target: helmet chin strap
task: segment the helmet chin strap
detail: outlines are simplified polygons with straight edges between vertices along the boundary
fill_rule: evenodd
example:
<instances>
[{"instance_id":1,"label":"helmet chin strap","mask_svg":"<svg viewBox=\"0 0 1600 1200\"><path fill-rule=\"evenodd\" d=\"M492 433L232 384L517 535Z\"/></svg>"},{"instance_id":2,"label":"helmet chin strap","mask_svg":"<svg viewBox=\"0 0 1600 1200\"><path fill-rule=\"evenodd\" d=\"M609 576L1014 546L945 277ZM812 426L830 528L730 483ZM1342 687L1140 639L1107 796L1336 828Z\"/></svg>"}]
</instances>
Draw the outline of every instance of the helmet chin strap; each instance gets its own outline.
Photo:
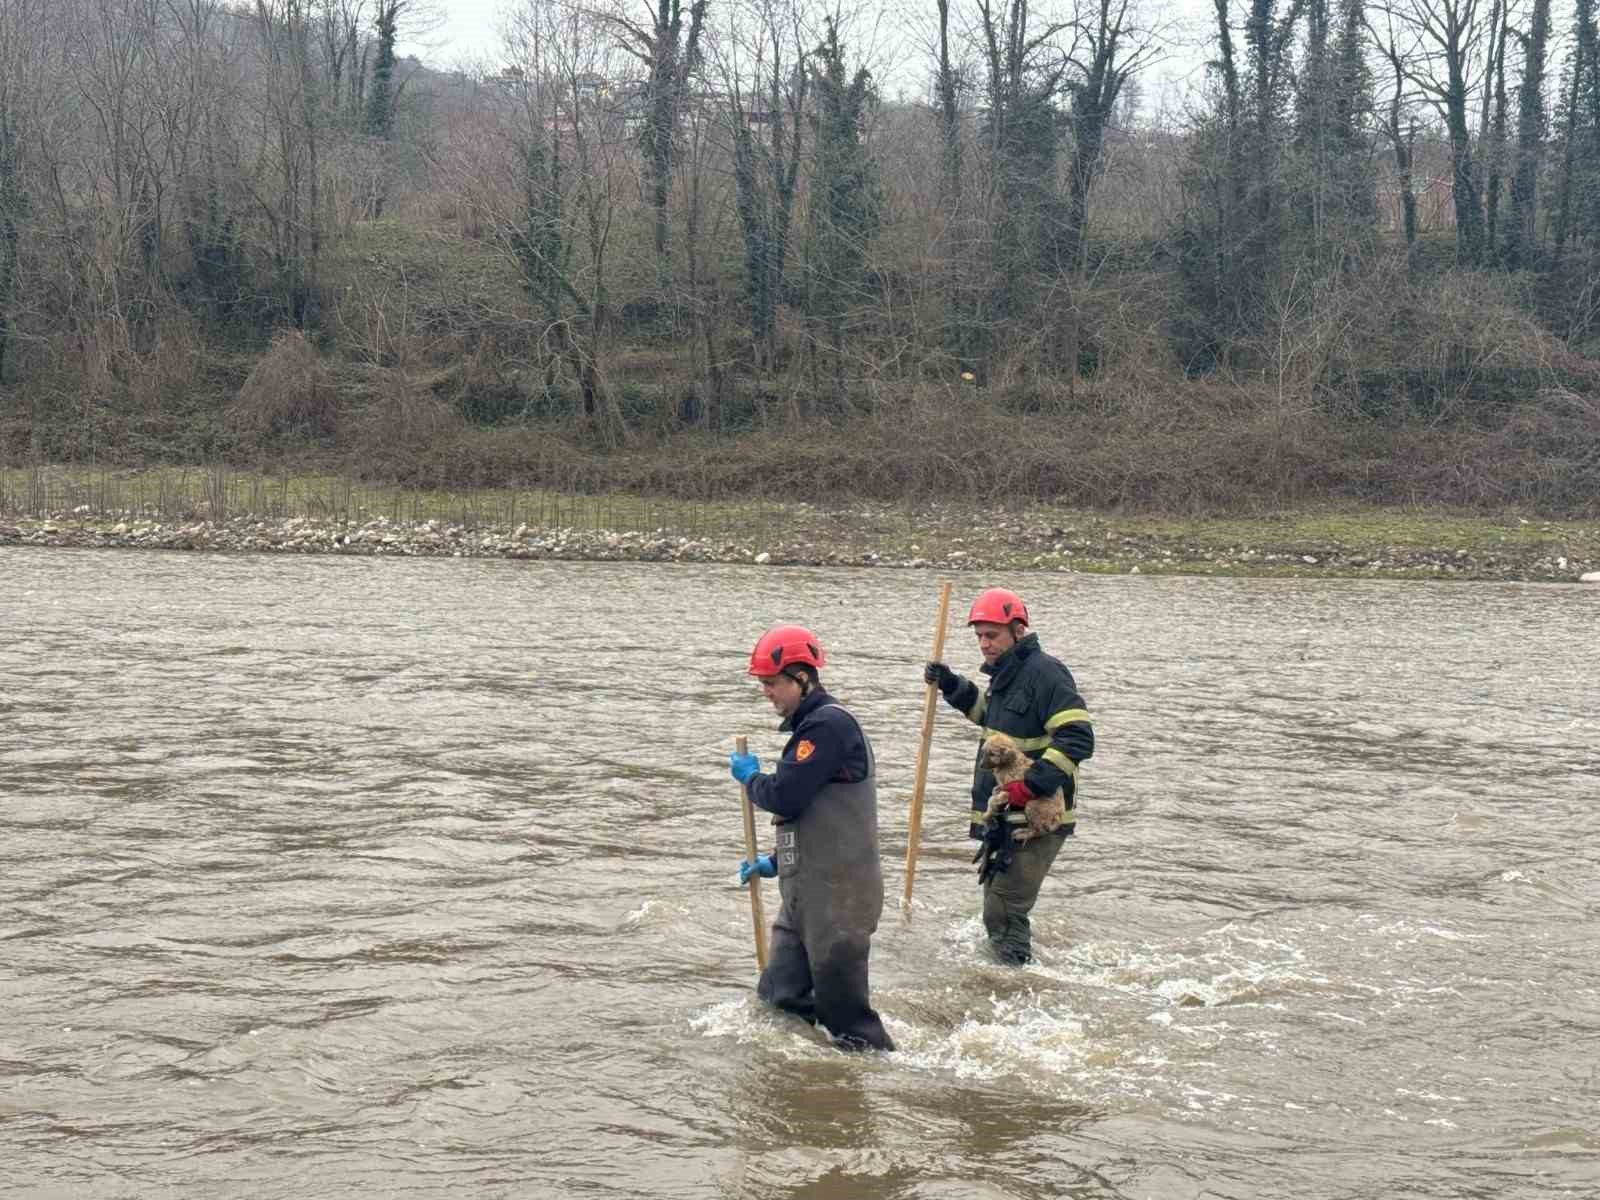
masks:
<instances>
[{"instance_id":1,"label":"helmet chin strap","mask_svg":"<svg viewBox=\"0 0 1600 1200\"><path fill-rule=\"evenodd\" d=\"M808 672L787 667L782 670L782 674L796 682L801 690L802 698L809 694L812 686Z\"/></svg>"}]
</instances>

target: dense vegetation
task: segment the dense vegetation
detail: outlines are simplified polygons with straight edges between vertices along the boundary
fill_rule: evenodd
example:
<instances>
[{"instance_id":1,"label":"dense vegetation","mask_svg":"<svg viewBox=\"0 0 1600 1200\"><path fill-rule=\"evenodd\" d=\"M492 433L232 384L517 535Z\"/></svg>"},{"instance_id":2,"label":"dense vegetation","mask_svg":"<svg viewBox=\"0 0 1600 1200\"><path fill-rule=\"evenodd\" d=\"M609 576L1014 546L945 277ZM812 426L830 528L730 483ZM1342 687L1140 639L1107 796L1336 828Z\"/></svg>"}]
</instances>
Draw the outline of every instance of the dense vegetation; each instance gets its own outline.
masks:
<instances>
[{"instance_id":1,"label":"dense vegetation","mask_svg":"<svg viewBox=\"0 0 1600 1200\"><path fill-rule=\"evenodd\" d=\"M1204 82L1179 112L1150 110L1143 84L1166 44L1134 6L1091 0L1049 9L1017 0L933 0L925 14L899 13L914 64L868 46L869 27L791 2L606 0L599 9L528 0L509 14L504 54L478 71L434 71L395 53L423 0L6 0L0 7L0 461L317 463L371 478L442 485L515 484L676 494L1060 499L1071 503L1204 510L1330 498L1594 511L1600 500L1600 55L1593 0L1554 20L1548 0L1217 1ZM888 78L926 80L925 95L888 94Z\"/></svg>"}]
</instances>

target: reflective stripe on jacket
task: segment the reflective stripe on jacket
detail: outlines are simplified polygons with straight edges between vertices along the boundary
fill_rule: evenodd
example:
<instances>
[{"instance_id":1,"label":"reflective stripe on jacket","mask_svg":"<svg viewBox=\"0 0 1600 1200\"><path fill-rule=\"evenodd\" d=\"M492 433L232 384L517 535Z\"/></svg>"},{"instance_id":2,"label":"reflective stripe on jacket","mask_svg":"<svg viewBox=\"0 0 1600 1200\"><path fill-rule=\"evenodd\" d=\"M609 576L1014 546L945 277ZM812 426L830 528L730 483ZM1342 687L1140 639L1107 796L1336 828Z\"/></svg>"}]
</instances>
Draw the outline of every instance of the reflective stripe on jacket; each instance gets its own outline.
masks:
<instances>
[{"instance_id":1,"label":"reflective stripe on jacket","mask_svg":"<svg viewBox=\"0 0 1600 1200\"><path fill-rule=\"evenodd\" d=\"M1029 633L992 666L986 664L981 670L991 678L986 692L980 692L975 682L967 680L946 701L983 729L983 737L999 731L1013 738L1033 762L1024 779L1035 795L1046 796L1061 788L1068 811L1062 831L1069 836L1075 829L1078 764L1093 755L1094 737L1090 715L1067 666L1041 650L1037 634ZM978 755L975 763L969 836L981 840L984 830L983 818L997 781Z\"/></svg>"}]
</instances>

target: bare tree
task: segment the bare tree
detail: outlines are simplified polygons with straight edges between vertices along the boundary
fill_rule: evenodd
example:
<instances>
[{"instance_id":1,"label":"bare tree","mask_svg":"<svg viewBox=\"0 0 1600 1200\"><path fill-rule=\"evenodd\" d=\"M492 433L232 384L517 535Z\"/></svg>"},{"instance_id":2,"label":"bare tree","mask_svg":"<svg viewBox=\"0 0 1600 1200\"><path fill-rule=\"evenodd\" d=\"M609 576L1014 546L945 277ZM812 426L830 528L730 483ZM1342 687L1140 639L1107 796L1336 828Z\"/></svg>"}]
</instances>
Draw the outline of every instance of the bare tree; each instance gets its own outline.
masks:
<instances>
[{"instance_id":1,"label":"bare tree","mask_svg":"<svg viewBox=\"0 0 1600 1200\"><path fill-rule=\"evenodd\" d=\"M365 109L367 67L370 42L362 37L362 27L365 21L367 0L321 0L318 27L321 56L330 99L336 111L341 111L352 123Z\"/></svg>"},{"instance_id":2,"label":"bare tree","mask_svg":"<svg viewBox=\"0 0 1600 1200\"><path fill-rule=\"evenodd\" d=\"M1508 96L1506 84L1505 49L1511 32L1508 0L1491 0L1491 8L1481 102L1479 106L1479 169L1482 176L1483 220L1479 258L1486 263L1494 260L1497 250L1498 222L1505 164L1508 128Z\"/></svg>"},{"instance_id":3,"label":"bare tree","mask_svg":"<svg viewBox=\"0 0 1600 1200\"><path fill-rule=\"evenodd\" d=\"M167 164L179 198L176 205L189 258L187 273L175 281L186 301L206 320L230 319L245 299L244 261L233 181L238 176L239 109L233 98L239 89L238 51L233 34L239 24L225 12L221 0L170 0L174 93L182 100L163 107Z\"/></svg>"},{"instance_id":4,"label":"bare tree","mask_svg":"<svg viewBox=\"0 0 1600 1200\"><path fill-rule=\"evenodd\" d=\"M638 186L628 169L625 122L606 98L621 69L590 18L574 10L557 10L532 0L513 14L507 32L508 67L499 84L507 95L504 130L515 184L488 215L494 239L516 259L529 294L542 313L535 347L544 364L546 389L554 395L567 369L577 385L579 423L603 445L616 446L629 432L606 374L611 322L609 270L612 241L625 197Z\"/></svg>"},{"instance_id":5,"label":"bare tree","mask_svg":"<svg viewBox=\"0 0 1600 1200\"><path fill-rule=\"evenodd\" d=\"M1446 128L1451 152L1451 180L1457 244L1457 262L1473 266L1480 261L1483 249L1483 206L1475 162L1470 122L1473 92L1489 70L1483 51L1486 32L1493 43L1495 22L1483 20L1479 0L1394 0L1378 9L1392 17L1396 41L1391 62L1438 112Z\"/></svg>"},{"instance_id":6,"label":"bare tree","mask_svg":"<svg viewBox=\"0 0 1600 1200\"><path fill-rule=\"evenodd\" d=\"M282 314L299 328L314 326L318 321L317 298L323 231L320 184L323 123L318 80L312 67L312 0L254 0L261 70L260 100L263 129L253 186L258 208L269 229L270 251Z\"/></svg>"},{"instance_id":7,"label":"bare tree","mask_svg":"<svg viewBox=\"0 0 1600 1200\"><path fill-rule=\"evenodd\" d=\"M641 136L649 177L651 201L654 213L654 241L658 272L663 291L670 282L670 232L669 201L680 135L679 130L690 77L699 67L703 29L709 0L692 0L686 15L681 0L646 0L649 24L636 20L626 9L608 12L608 20L624 34L623 46L646 67L645 116Z\"/></svg>"},{"instance_id":8,"label":"bare tree","mask_svg":"<svg viewBox=\"0 0 1600 1200\"><path fill-rule=\"evenodd\" d=\"M687 424L697 421L713 432L721 430L729 383L727 364L716 340L725 308L723 276L715 249L722 243L722 232L732 215L721 125L710 105L690 105L683 116L684 146L676 157L684 203L684 249L686 276L682 284L693 329L689 341L692 374L699 383L698 402L686 395L676 417Z\"/></svg>"},{"instance_id":9,"label":"bare tree","mask_svg":"<svg viewBox=\"0 0 1600 1200\"><path fill-rule=\"evenodd\" d=\"M935 67L935 89L941 139L941 199L944 210L954 219L960 212L962 188L962 155L960 117L962 94L965 88L965 79L952 57L950 20L951 14L950 0L936 0L938 28Z\"/></svg>"},{"instance_id":10,"label":"bare tree","mask_svg":"<svg viewBox=\"0 0 1600 1200\"><path fill-rule=\"evenodd\" d=\"M159 147L162 105L169 91L163 72L160 0L95 0L71 28L74 74L87 118L86 172L99 199L93 237L82 259L86 295L97 342L110 354L134 350L148 335L159 289L167 186Z\"/></svg>"},{"instance_id":11,"label":"bare tree","mask_svg":"<svg viewBox=\"0 0 1600 1200\"><path fill-rule=\"evenodd\" d=\"M747 29L732 29L721 45L718 64L723 84L723 116L732 141L736 205L743 235L746 308L755 365L769 371L778 364L777 313L781 301L804 142L805 114L810 77L807 36L798 11L762 0Z\"/></svg>"},{"instance_id":12,"label":"bare tree","mask_svg":"<svg viewBox=\"0 0 1600 1200\"><path fill-rule=\"evenodd\" d=\"M1077 75L1068 82L1072 150L1068 162L1066 192L1067 204L1063 234L1064 258L1067 269L1081 272L1091 190L1102 166L1105 140L1125 84L1154 48L1133 18L1130 0L1090 0L1077 19L1080 37L1071 61Z\"/></svg>"},{"instance_id":13,"label":"bare tree","mask_svg":"<svg viewBox=\"0 0 1600 1200\"><path fill-rule=\"evenodd\" d=\"M1083 320L1078 299L1089 275L1086 254L1091 192L1103 166L1106 138L1127 82L1155 50L1154 34L1137 23L1130 0L1090 0L1076 16L1078 43L1069 59L1075 72L1068 84L1072 147L1067 166L1066 204L1060 237L1059 268L1068 281L1069 293L1067 340L1063 355L1070 383L1078 378Z\"/></svg>"},{"instance_id":14,"label":"bare tree","mask_svg":"<svg viewBox=\"0 0 1600 1200\"><path fill-rule=\"evenodd\" d=\"M34 32L43 26L44 7L40 0L10 0L0 8L0 386L6 382L7 359L13 333L20 270L19 255L22 233L31 205L30 191L26 177L25 144L38 133L31 118L37 98L33 93L37 56Z\"/></svg>"},{"instance_id":15,"label":"bare tree","mask_svg":"<svg viewBox=\"0 0 1600 1200\"><path fill-rule=\"evenodd\" d=\"M434 0L371 0L373 7L372 69L364 102L364 125L369 136L386 139L393 135L397 111L408 81L399 74L400 62L396 55L397 43L423 40L436 31L445 19ZM354 10L349 19L358 21L361 8L360 0L322 0L328 4L338 4L347 9L353 4ZM367 56L364 52L359 61L365 62Z\"/></svg>"},{"instance_id":16,"label":"bare tree","mask_svg":"<svg viewBox=\"0 0 1600 1200\"><path fill-rule=\"evenodd\" d=\"M1392 86L1384 129L1389 139L1394 156L1400 214L1408 267L1413 263L1417 234L1417 201L1414 179L1414 150L1417 132L1417 120L1408 112L1407 95L1407 73L1396 42L1392 13L1385 13L1385 27L1381 32L1369 23L1368 28L1390 65Z\"/></svg>"},{"instance_id":17,"label":"bare tree","mask_svg":"<svg viewBox=\"0 0 1600 1200\"><path fill-rule=\"evenodd\" d=\"M396 125L409 77L402 77L396 51L398 42L417 39L434 30L442 18L429 0L372 0L373 38L371 45L372 72L366 83L364 105L361 112L361 130L369 141L365 148L372 160L366 218L382 216L394 183Z\"/></svg>"},{"instance_id":18,"label":"bare tree","mask_svg":"<svg viewBox=\"0 0 1600 1200\"><path fill-rule=\"evenodd\" d=\"M940 139L933 216L936 223L930 234L939 248L934 277L942 307L943 340L957 361L979 368L988 344L983 332L989 231L984 188L968 186L969 109L973 99L974 64L969 56L973 48L956 19L951 0L936 0L936 29L930 51L933 66L932 105Z\"/></svg>"}]
</instances>

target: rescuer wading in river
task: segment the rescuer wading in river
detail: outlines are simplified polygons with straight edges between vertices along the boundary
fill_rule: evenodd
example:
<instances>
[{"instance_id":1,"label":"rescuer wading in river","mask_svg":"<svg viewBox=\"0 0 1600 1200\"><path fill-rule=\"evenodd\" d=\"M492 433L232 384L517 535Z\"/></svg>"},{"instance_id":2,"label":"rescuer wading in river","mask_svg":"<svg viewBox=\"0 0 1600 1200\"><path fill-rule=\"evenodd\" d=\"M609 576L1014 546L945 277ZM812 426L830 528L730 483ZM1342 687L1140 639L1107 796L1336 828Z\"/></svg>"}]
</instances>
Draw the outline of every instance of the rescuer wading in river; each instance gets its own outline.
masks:
<instances>
[{"instance_id":1,"label":"rescuer wading in river","mask_svg":"<svg viewBox=\"0 0 1600 1200\"><path fill-rule=\"evenodd\" d=\"M752 652L748 673L756 676L790 736L774 773L762 775L757 755L735 753L729 757L732 776L747 787L753 805L773 815L777 850L739 866L742 884L754 873L778 878L782 905L772 927L768 961L757 986L761 999L822 1027L844 1048L892 1050L895 1046L868 998L869 943L883 909L883 887L879 859L874 757L871 745L857 720L823 689L818 672L826 659L815 635L799 625L780 625L763 634Z\"/></svg>"},{"instance_id":2,"label":"rescuer wading in river","mask_svg":"<svg viewBox=\"0 0 1600 1200\"><path fill-rule=\"evenodd\" d=\"M937 685L946 701L989 735L997 732L1009 735L1032 760L1023 779L1006 784L1003 818L990 823L985 818L997 785L980 749L974 771L969 836L982 842L983 925L1000 961L1019 966L1031 961L1031 913L1044 880L1066 838L1075 831L1078 765L1093 754L1095 741L1089 714L1068 667L1042 650L1037 634L1030 632L1027 608L1017 593L994 587L979 594L967 617L985 662L980 671L990 677L986 692L939 661L926 664L925 682ZM1060 788L1067 811L1059 830L1017 843L1012 832L1023 825L1022 811L1030 799L1049 796Z\"/></svg>"}]
</instances>

